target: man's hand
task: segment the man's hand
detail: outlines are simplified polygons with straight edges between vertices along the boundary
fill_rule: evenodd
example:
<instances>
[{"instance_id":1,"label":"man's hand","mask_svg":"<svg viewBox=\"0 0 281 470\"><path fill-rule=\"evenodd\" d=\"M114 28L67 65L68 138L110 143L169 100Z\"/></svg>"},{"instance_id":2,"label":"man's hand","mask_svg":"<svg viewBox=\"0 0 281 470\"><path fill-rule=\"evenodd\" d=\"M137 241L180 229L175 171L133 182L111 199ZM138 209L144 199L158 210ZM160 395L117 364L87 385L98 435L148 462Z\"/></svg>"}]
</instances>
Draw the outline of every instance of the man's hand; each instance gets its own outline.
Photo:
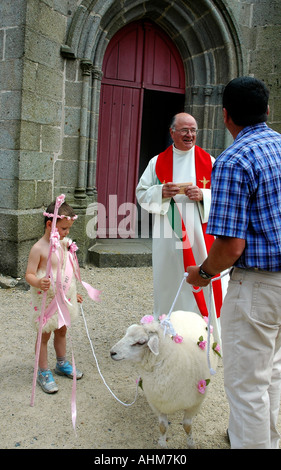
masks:
<instances>
[{"instance_id":1,"label":"man's hand","mask_svg":"<svg viewBox=\"0 0 281 470\"><path fill-rule=\"evenodd\" d=\"M217 237L214 241L210 249L208 256L201 265L203 270L211 275L215 276L227 269L232 267L236 261L241 255L245 248L245 240L243 239L231 237ZM194 286L204 287L208 285L211 279L204 280L199 274L199 266L190 266L185 270L188 274L186 282Z\"/></svg>"},{"instance_id":2,"label":"man's hand","mask_svg":"<svg viewBox=\"0 0 281 470\"><path fill-rule=\"evenodd\" d=\"M195 287L204 287L208 285L210 283L211 279L209 279L207 280L202 278L199 274L199 267L197 266L189 266L186 270L186 271L188 274L187 279L186 277L186 282L190 284Z\"/></svg>"}]
</instances>

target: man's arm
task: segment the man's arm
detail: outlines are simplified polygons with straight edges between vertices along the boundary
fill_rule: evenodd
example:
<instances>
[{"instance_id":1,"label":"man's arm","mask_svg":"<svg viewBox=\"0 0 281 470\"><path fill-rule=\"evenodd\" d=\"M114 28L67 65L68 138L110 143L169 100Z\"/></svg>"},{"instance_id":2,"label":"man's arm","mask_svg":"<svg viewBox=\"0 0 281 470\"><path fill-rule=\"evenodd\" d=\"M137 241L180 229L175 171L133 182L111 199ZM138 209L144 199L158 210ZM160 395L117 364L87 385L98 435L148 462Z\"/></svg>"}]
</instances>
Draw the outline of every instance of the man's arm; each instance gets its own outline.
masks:
<instances>
[{"instance_id":1,"label":"man's arm","mask_svg":"<svg viewBox=\"0 0 281 470\"><path fill-rule=\"evenodd\" d=\"M235 262L242 254L245 248L245 240L243 239L231 237L219 237L215 239L208 256L201 266L204 271L209 274L214 276L219 273L233 266ZM210 280L203 279L199 274L199 266L189 266L186 271L188 273L187 282L194 286L201 286L203 287L209 284Z\"/></svg>"}]
</instances>

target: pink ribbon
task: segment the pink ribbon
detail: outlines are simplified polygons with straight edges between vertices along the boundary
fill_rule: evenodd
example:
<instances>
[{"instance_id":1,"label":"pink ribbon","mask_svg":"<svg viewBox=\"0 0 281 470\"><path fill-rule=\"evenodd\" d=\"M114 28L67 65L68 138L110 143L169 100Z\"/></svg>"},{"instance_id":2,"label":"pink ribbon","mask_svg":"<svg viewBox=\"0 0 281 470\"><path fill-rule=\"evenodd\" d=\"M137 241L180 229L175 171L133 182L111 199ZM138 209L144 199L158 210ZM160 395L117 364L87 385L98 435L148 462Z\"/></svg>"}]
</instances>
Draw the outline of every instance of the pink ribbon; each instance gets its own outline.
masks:
<instances>
[{"instance_id":1,"label":"pink ribbon","mask_svg":"<svg viewBox=\"0 0 281 470\"><path fill-rule=\"evenodd\" d=\"M83 286L86 289L87 293L92 300L96 301L100 301L100 291L94 288L89 284L83 281L82 282L79 263L77 257L76 252L78 248L75 242L72 242L69 247L69 251L68 252L70 261L72 266L72 270L73 270L77 279Z\"/></svg>"},{"instance_id":2,"label":"pink ribbon","mask_svg":"<svg viewBox=\"0 0 281 470\"><path fill-rule=\"evenodd\" d=\"M72 358L73 378L72 388L71 403L71 410L72 422L75 433L76 425L77 410L76 403L76 369L73 351L72 349Z\"/></svg>"}]
</instances>

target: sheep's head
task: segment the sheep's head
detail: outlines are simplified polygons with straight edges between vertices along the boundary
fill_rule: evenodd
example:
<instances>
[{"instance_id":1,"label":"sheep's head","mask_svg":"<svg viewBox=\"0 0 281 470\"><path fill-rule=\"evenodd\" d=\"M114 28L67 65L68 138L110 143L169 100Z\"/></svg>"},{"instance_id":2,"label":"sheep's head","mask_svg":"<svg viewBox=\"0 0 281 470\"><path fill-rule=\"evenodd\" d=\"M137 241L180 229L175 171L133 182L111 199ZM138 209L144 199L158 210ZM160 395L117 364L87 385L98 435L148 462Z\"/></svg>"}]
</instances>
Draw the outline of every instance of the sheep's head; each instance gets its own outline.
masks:
<instances>
[{"instance_id":1,"label":"sheep's head","mask_svg":"<svg viewBox=\"0 0 281 470\"><path fill-rule=\"evenodd\" d=\"M145 354L148 350L155 355L159 355L159 338L158 331L159 327L157 323L154 322L149 325L139 325L135 324L130 326L127 331L124 337L111 348L110 354L112 358L116 361L126 359L135 362L140 362Z\"/></svg>"}]
</instances>

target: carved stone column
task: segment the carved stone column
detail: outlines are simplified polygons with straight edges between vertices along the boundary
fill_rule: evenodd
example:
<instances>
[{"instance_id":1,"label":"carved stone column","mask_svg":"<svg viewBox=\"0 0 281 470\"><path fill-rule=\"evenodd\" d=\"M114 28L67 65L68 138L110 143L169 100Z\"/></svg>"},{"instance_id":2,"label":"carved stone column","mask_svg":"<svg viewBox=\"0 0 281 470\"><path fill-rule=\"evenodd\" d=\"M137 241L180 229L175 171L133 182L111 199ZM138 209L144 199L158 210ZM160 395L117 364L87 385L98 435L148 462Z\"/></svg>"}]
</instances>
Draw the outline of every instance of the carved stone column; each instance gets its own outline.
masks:
<instances>
[{"instance_id":1,"label":"carved stone column","mask_svg":"<svg viewBox=\"0 0 281 470\"><path fill-rule=\"evenodd\" d=\"M213 87L207 84L204 88L205 103L204 104L204 113L203 132L203 139L202 146L204 149L207 148L208 142L209 141L208 136L209 122L209 118L210 112L209 114L210 109L209 105L210 97L213 92Z\"/></svg>"},{"instance_id":2,"label":"carved stone column","mask_svg":"<svg viewBox=\"0 0 281 470\"><path fill-rule=\"evenodd\" d=\"M89 91L90 87L91 73L93 65L91 61L87 59L82 59L80 64L82 71L83 82L82 91L81 113L80 122L80 137L79 150L78 169L77 186L75 189L75 197L79 199L86 199L86 188L87 170L88 160L87 143L88 139L87 132L87 127L89 110Z\"/></svg>"},{"instance_id":3,"label":"carved stone column","mask_svg":"<svg viewBox=\"0 0 281 470\"><path fill-rule=\"evenodd\" d=\"M96 163L98 136L99 111L101 82L103 74L102 70L98 66L93 66L92 73L93 80L92 87L92 98L91 117L90 130L89 153L87 187L87 195L91 196L96 194L97 192L95 185L96 177Z\"/></svg>"}]
</instances>

